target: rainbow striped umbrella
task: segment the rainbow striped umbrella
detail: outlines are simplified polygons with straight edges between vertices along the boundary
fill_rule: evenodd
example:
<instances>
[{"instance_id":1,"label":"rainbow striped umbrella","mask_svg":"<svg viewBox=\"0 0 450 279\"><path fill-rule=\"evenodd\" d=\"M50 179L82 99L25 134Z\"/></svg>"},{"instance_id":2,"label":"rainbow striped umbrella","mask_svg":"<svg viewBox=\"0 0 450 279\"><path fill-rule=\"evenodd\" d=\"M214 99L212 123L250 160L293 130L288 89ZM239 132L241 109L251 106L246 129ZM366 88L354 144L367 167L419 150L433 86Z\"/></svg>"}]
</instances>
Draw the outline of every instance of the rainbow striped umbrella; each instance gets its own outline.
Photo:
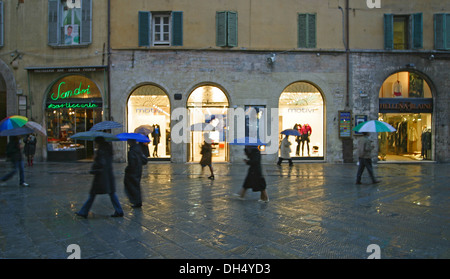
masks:
<instances>
[{"instance_id":1,"label":"rainbow striped umbrella","mask_svg":"<svg viewBox=\"0 0 450 279\"><path fill-rule=\"evenodd\" d=\"M23 116L18 115L15 115L7 117L0 121L0 131L8 130L21 127L25 125L28 122L28 118Z\"/></svg>"}]
</instances>

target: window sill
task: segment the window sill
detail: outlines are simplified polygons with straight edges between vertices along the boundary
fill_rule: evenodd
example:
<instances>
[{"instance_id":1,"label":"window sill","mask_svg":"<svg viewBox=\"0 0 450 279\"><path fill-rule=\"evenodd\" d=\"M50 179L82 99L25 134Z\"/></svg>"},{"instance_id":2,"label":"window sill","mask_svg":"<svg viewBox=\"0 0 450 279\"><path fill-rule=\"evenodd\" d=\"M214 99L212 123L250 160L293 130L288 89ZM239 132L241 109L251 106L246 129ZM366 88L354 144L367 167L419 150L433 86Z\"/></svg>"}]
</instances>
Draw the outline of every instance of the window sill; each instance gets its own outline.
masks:
<instances>
[{"instance_id":1,"label":"window sill","mask_svg":"<svg viewBox=\"0 0 450 279\"><path fill-rule=\"evenodd\" d=\"M80 48L86 48L90 46L92 44L90 43L84 43L86 44L69 45L48 45L49 47L57 49L68 49L75 48L73 49Z\"/></svg>"}]
</instances>

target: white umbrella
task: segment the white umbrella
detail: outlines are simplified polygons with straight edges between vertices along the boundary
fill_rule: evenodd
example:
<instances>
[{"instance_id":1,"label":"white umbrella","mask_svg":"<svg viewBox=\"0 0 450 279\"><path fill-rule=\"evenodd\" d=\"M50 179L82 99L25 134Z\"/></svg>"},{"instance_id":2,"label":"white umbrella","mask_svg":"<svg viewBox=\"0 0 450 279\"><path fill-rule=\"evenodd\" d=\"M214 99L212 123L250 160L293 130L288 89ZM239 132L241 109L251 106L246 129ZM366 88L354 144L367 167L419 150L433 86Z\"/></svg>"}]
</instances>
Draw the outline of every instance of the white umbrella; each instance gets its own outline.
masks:
<instances>
[{"instance_id":1,"label":"white umbrella","mask_svg":"<svg viewBox=\"0 0 450 279\"><path fill-rule=\"evenodd\" d=\"M43 127L43 126L36 122L32 121L28 121L24 126L25 126L31 129L35 132L44 136L47 136L46 130Z\"/></svg>"}]
</instances>

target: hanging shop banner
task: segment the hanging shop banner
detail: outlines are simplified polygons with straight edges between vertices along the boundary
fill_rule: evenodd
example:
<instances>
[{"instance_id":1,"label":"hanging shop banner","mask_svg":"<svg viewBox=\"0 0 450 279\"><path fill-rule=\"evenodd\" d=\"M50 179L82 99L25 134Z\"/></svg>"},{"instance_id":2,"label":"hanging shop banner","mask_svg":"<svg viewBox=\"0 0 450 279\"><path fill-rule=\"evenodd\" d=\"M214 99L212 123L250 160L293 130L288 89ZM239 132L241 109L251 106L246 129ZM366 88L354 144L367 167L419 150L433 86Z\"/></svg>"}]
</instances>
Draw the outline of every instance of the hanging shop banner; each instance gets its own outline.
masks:
<instances>
[{"instance_id":1,"label":"hanging shop banner","mask_svg":"<svg viewBox=\"0 0 450 279\"><path fill-rule=\"evenodd\" d=\"M350 111L339 111L339 137L342 138L350 138L352 134L352 116Z\"/></svg>"},{"instance_id":2,"label":"hanging shop banner","mask_svg":"<svg viewBox=\"0 0 450 279\"><path fill-rule=\"evenodd\" d=\"M433 113L433 98L408 98L404 99L400 98L379 98L379 112L382 113Z\"/></svg>"}]
</instances>

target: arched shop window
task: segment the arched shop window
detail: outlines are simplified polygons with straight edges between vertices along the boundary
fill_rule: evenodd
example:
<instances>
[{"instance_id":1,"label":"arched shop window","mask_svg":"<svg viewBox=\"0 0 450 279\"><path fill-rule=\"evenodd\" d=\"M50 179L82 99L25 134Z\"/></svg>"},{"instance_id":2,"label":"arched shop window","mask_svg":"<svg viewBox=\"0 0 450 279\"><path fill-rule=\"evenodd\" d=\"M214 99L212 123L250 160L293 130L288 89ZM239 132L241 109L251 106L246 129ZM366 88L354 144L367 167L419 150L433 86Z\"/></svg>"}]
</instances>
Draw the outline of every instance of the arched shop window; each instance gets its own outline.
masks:
<instances>
[{"instance_id":1,"label":"arched shop window","mask_svg":"<svg viewBox=\"0 0 450 279\"><path fill-rule=\"evenodd\" d=\"M47 149L47 159L50 161L66 161L83 159L92 157L94 150L93 143L88 141L78 141L71 140L70 136L76 133L87 131L95 124L102 121L102 99L100 90L94 82L85 76L79 75L70 75L62 78L53 84L48 93L45 105L46 107L46 120L48 140Z\"/></svg>"},{"instance_id":2,"label":"arched shop window","mask_svg":"<svg viewBox=\"0 0 450 279\"><path fill-rule=\"evenodd\" d=\"M379 133L379 159L383 161L409 161L432 160L432 131L433 101L431 89L425 79L419 74L412 72L403 71L390 75L384 82L379 93L379 119L392 125L398 131L391 133Z\"/></svg>"},{"instance_id":3,"label":"arched shop window","mask_svg":"<svg viewBox=\"0 0 450 279\"><path fill-rule=\"evenodd\" d=\"M313 159L323 159L324 153L324 101L321 93L318 88L311 84L306 82L297 82L288 86L282 93L279 99L279 132L288 129L296 129L303 135L299 137L291 136L288 138L291 143L291 151L290 155L295 159L300 159L304 158ZM285 136L280 135L280 140Z\"/></svg>"},{"instance_id":4,"label":"arched shop window","mask_svg":"<svg viewBox=\"0 0 450 279\"><path fill-rule=\"evenodd\" d=\"M226 128L227 110L229 106L228 98L220 88L208 85L196 88L190 95L187 101L187 105L189 116L189 124L201 126L203 124L210 123L214 126L214 130L208 132L208 136L212 140L213 154L213 161L218 162L228 161L228 146L226 143ZM201 158L200 150L204 139L204 134L200 131L191 131L191 138L188 150L188 157L190 162L198 162Z\"/></svg>"},{"instance_id":5,"label":"arched shop window","mask_svg":"<svg viewBox=\"0 0 450 279\"><path fill-rule=\"evenodd\" d=\"M145 125L151 127L148 136L151 141L147 146L148 150L148 153L144 152L153 160L166 160L171 157L170 130L170 101L168 96L160 87L153 85L143 85L134 90L130 96L128 102L128 132L134 132L136 128Z\"/></svg>"}]
</instances>

